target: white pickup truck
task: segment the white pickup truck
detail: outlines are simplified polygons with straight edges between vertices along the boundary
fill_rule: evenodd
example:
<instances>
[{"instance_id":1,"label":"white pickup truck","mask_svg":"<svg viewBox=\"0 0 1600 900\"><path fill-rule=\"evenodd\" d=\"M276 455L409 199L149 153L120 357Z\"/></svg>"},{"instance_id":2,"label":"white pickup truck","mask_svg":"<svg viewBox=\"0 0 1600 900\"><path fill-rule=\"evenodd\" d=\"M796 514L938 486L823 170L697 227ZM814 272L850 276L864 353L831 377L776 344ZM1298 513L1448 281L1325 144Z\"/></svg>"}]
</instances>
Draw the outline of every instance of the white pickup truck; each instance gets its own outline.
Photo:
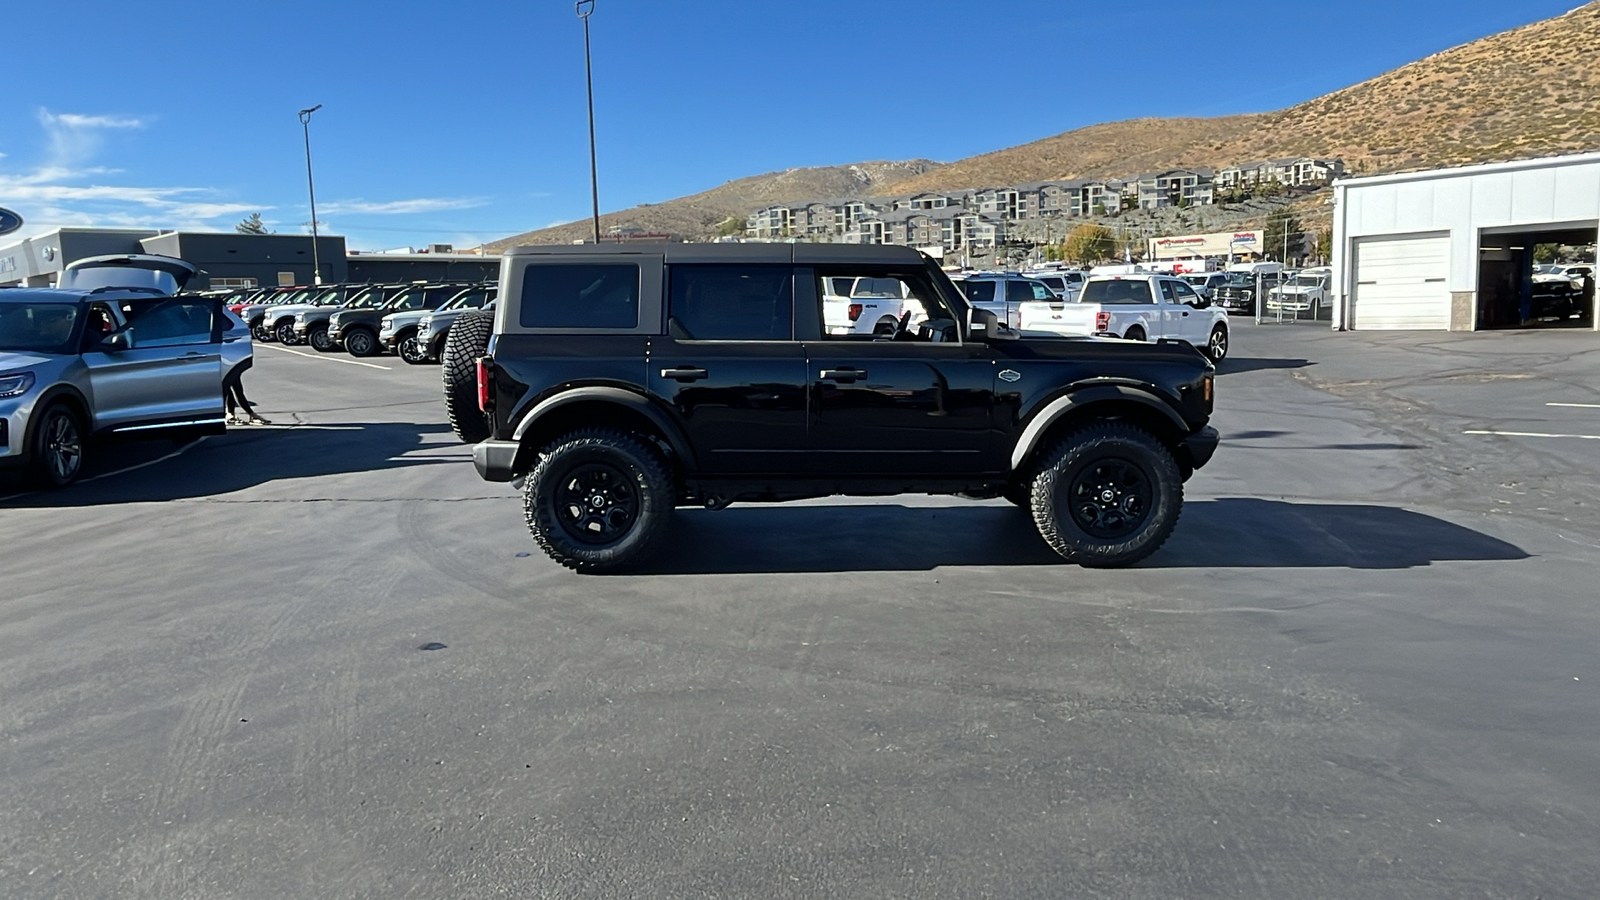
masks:
<instances>
[{"instance_id":1,"label":"white pickup truck","mask_svg":"<svg viewBox=\"0 0 1600 900\"><path fill-rule=\"evenodd\" d=\"M1085 283L1077 302L1031 302L1020 305L1020 330L1071 335L1109 335L1131 340L1147 341L1174 339L1186 341L1217 362L1228 354L1229 332L1226 312L1199 296L1188 283L1177 277L1144 273L1121 275L1091 275Z\"/></svg>"},{"instance_id":2,"label":"white pickup truck","mask_svg":"<svg viewBox=\"0 0 1600 900\"><path fill-rule=\"evenodd\" d=\"M893 334L902 316L908 312L912 315L907 324L914 326L927 318L920 302L907 296L907 289L902 282L895 278L847 277L822 278L824 322L828 335L866 334Z\"/></svg>"}]
</instances>

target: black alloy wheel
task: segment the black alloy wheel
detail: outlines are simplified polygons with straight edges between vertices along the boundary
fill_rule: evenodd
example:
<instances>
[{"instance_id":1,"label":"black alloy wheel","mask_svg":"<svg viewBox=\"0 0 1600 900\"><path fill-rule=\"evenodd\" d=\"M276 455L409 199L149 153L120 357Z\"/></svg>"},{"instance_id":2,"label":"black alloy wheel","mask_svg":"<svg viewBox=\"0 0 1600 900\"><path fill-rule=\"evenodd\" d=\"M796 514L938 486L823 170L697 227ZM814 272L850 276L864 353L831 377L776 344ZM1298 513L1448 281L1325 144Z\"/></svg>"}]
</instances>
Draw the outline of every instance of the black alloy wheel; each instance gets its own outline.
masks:
<instances>
[{"instance_id":1,"label":"black alloy wheel","mask_svg":"<svg viewBox=\"0 0 1600 900\"><path fill-rule=\"evenodd\" d=\"M326 353L335 351L339 349L333 342L329 334L327 323L318 323L310 326L307 333L307 343L316 351Z\"/></svg>"},{"instance_id":2,"label":"black alloy wheel","mask_svg":"<svg viewBox=\"0 0 1600 900\"><path fill-rule=\"evenodd\" d=\"M1213 328L1207 343L1206 354L1214 363L1223 360L1227 355L1229 347L1229 337L1227 328L1219 324Z\"/></svg>"},{"instance_id":3,"label":"black alloy wheel","mask_svg":"<svg viewBox=\"0 0 1600 900\"><path fill-rule=\"evenodd\" d=\"M40 481L47 487L56 488L64 487L77 480L82 471L84 458L84 436L77 415L67 406L59 403L48 408L38 423L33 451L35 469Z\"/></svg>"},{"instance_id":4,"label":"black alloy wheel","mask_svg":"<svg viewBox=\"0 0 1600 900\"><path fill-rule=\"evenodd\" d=\"M367 328L355 328L345 332L343 340L345 348L352 356L361 357L377 356L381 348L375 334Z\"/></svg>"},{"instance_id":5,"label":"black alloy wheel","mask_svg":"<svg viewBox=\"0 0 1600 900\"><path fill-rule=\"evenodd\" d=\"M290 319L279 323L274 329L274 335L278 342L285 345L298 345L300 341L294 330L294 321Z\"/></svg>"},{"instance_id":6,"label":"black alloy wheel","mask_svg":"<svg viewBox=\"0 0 1600 900\"><path fill-rule=\"evenodd\" d=\"M1153 503L1153 489L1150 477L1143 469L1126 459L1106 458L1080 470L1071 482L1066 500L1077 525L1093 537L1105 540L1121 540L1134 533L1148 517Z\"/></svg>"},{"instance_id":7,"label":"black alloy wheel","mask_svg":"<svg viewBox=\"0 0 1600 900\"><path fill-rule=\"evenodd\" d=\"M580 572L597 573L627 570L648 559L664 535L676 501L676 486L661 455L654 446L634 433L596 427L571 433L546 448L524 485L524 514L529 531L541 548L556 562Z\"/></svg>"},{"instance_id":8,"label":"black alloy wheel","mask_svg":"<svg viewBox=\"0 0 1600 900\"><path fill-rule=\"evenodd\" d=\"M1032 483L1031 510L1041 536L1063 558L1087 567L1117 567L1130 565L1152 554L1167 540L1177 523L1183 503L1182 476L1173 453L1150 433L1132 424L1117 421L1104 421L1090 424L1058 443L1047 453Z\"/></svg>"},{"instance_id":9,"label":"black alloy wheel","mask_svg":"<svg viewBox=\"0 0 1600 900\"><path fill-rule=\"evenodd\" d=\"M403 361L412 365L424 365L430 362L423 348L417 339L417 332L413 329L398 341L396 351Z\"/></svg>"}]
</instances>

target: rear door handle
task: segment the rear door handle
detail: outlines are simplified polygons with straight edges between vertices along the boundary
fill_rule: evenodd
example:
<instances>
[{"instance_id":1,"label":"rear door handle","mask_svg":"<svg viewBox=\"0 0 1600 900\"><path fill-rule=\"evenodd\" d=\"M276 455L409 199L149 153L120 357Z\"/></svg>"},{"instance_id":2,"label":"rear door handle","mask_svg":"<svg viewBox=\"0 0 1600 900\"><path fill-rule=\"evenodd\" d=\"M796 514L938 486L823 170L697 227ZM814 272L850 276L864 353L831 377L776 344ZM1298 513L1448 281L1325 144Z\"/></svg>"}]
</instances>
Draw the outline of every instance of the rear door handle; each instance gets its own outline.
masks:
<instances>
[{"instance_id":1,"label":"rear door handle","mask_svg":"<svg viewBox=\"0 0 1600 900\"><path fill-rule=\"evenodd\" d=\"M671 368L664 368L659 371L662 378L675 380L684 383L706 379L709 375L708 371L703 368L688 366L682 366Z\"/></svg>"},{"instance_id":2,"label":"rear door handle","mask_svg":"<svg viewBox=\"0 0 1600 900\"><path fill-rule=\"evenodd\" d=\"M838 368L822 369L819 374L820 379L835 381L841 383L851 383L868 377L868 371L851 367Z\"/></svg>"}]
</instances>

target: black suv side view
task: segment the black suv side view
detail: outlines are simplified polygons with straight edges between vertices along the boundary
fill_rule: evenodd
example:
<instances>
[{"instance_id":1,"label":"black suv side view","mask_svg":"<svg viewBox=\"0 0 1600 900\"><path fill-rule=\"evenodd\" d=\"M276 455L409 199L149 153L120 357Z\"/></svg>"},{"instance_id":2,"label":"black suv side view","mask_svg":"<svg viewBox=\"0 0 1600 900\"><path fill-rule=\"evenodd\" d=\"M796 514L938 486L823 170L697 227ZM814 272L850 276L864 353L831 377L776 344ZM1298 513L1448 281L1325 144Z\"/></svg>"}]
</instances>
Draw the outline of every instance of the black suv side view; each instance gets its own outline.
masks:
<instances>
[{"instance_id":1,"label":"black suv side view","mask_svg":"<svg viewBox=\"0 0 1600 900\"><path fill-rule=\"evenodd\" d=\"M1042 537L1064 558L1088 566L1123 566L1145 558L1169 537L1181 510L1184 480L1212 457L1218 435L1210 426L1214 368L1187 344L1134 345L1092 338L1021 339L988 310L973 309L937 265L905 247L795 244L637 244L520 248L505 256L497 311L463 314L449 334L443 359L446 403L457 434L472 443L476 469L485 480L520 483L527 527L549 557L580 572L614 571L637 566L657 547L677 506L719 509L733 502L776 502L832 495L955 494L975 498L1004 497L1030 512ZM822 278L867 277L899 280L910 301L893 334L828 335L822 319Z\"/></svg>"}]
</instances>

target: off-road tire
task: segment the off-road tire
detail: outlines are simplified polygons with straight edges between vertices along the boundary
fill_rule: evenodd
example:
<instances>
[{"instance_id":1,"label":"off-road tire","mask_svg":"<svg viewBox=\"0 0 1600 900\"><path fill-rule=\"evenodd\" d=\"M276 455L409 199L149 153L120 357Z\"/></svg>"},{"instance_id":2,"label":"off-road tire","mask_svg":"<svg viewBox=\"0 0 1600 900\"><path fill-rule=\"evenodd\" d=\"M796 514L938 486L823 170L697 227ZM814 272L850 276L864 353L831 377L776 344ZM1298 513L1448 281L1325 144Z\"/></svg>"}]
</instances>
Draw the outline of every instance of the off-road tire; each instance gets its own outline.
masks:
<instances>
[{"instance_id":1,"label":"off-road tire","mask_svg":"<svg viewBox=\"0 0 1600 900\"><path fill-rule=\"evenodd\" d=\"M380 355L382 351L382 344L375 332L368 328L362 327L356 327L345 331L342 339L345 349L353 356L366 358Z\"/></svg>"},{"instance_id":2,"label":"off-road tire","mask_svg":"<svg viewBox=\"0 0 1600 900\"><path fill-rule=\"evenodd\" d=\"M524 515L530 533L544 552L561 565L582 573L608 573L634 568L649 558L664 535L676 501L675 483L664 460L654 447L634 434L613 429L593 428L569 433L545 448L524 486ZM619 520L626 523L614 538L581 539L573 533L584 523L599 529L587 506L575 501L573 495L584 493L584 478L598 472L606 473L604 495L596 503L596 508L613 501L618 509L626 506L632 511ZM581 517L579 525L568 524ZM618 501L619 494L629 499Z\"/></svg>"},{"instance_id":3,"label":"off-road tire","mask_svg":"<svg viewBox=\"0 0 1600 900\"><path fill-rule=\"evenodd\" d=\"M1230 336L1226 326L1219 324L1214 327L1203 352L1214 363L1219 362L1226 358L1228 353Z\"/></svg>"},{"instance_id":4,"label":"off-road tire","mask_svg":"<svg viewBox=\"0 0 1600 900\"><path fill-rule=\"evenodd\" d=\"M49 489L64 488L78 479L83 472L87 437L83 423L78 414L66 403L56 402L45 408L36 420L30 448L32 459L32 479L38 486Z\"/></svg>"},{"instance_id":5,"label":"off-road tire","mask_svg":"<svg viewBox=\"0 0 1600 900\"><path fill-rule=\"evenodd\" d=\"M334 343L329 335L328 325L324 323L318 323L309 327L307 334L307 344L314 350L324 353L336 352L343 349Z\"/></svg>"},{"instance_id":6,"label":"off-road tire","mask_svg":"<svg viewBox=\"0 0 1600 900\"><path fill-rule=\"evenodd\" d=\"M490 437L490 429L478 404L476 361L486 353L494 325L494 313L483 311L463 312L450 326L440 358L446 410L453 432L465 443L477 443Z\"/></svg>"},{"instance_id":7,"label":"off-road tire","mask_svg":"<svg viewBox=\"0 0 1600 900\"><path fill-rule=\"evenodd\" d=\"M1142 342L1146 340L1146 334L1142 328L1138 326L1134 326L1125 331L1124 339L1134 341L1140 341Z\"/></svg>"},{"instance_id":8,"label":"off-road tire","mask_svg":"<svg viewBox=\"0 0 1600 900\"><path fill-rule=\"evenodd\" d=\"M1170 537L1182 511L1183 495L1181 474L1172 453L1148 432L1135 426L1119 422L1100 422L1086 426L1059 442L1048 452L1032 483L1031 510L1039 533L1056 552L1069 561L1090 568L1124 567L1138 562L1156 551ZM1129 532L1108 536L1091 533L1072 505L1074 487L1089 487L1102 467L1136 472L1145 481L1143 515ZM1098 494L1091 493L1082 503L1093 511Z\"/></svg>"}]
</instances>

